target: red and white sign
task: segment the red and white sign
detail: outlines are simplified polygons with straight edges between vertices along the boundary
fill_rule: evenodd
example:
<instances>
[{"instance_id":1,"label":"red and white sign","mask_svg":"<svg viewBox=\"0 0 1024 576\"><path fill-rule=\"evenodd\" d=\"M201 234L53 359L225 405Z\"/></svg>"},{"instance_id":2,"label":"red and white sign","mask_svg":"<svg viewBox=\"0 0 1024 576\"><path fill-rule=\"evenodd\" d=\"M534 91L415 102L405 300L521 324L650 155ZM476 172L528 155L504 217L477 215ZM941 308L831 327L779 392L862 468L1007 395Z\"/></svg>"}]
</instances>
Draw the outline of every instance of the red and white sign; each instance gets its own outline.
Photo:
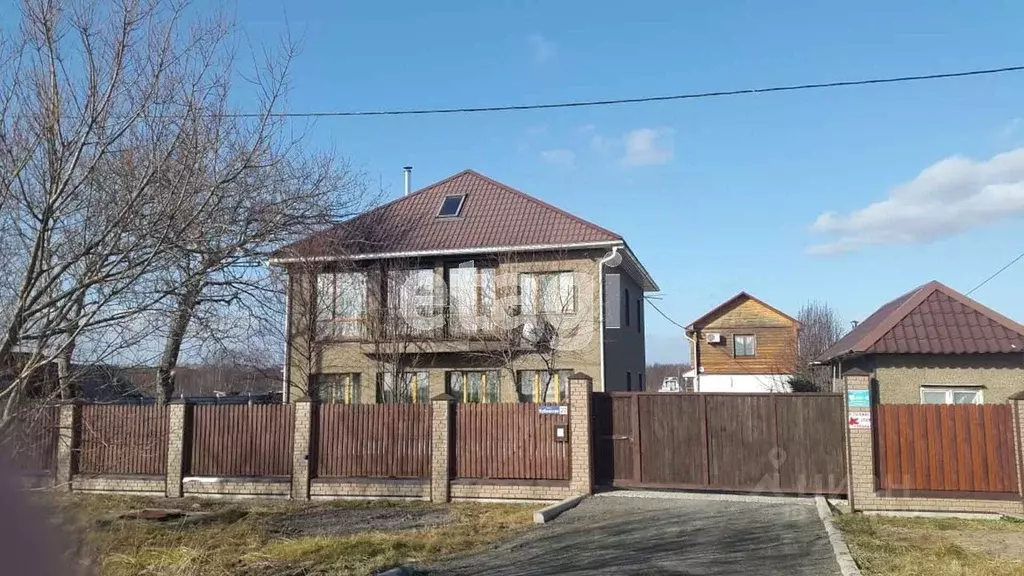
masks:
<instances>
[{"instance_id":1,"label":"red and white sign","mask_svg":"<svg viewBox=\"0 0 1024 576\"><path fill-rule=\"evenodd\" d=\"M871 429L871 412L849 412L849 418L848 425L850 429Z\"/></svg>"}]
</instances>

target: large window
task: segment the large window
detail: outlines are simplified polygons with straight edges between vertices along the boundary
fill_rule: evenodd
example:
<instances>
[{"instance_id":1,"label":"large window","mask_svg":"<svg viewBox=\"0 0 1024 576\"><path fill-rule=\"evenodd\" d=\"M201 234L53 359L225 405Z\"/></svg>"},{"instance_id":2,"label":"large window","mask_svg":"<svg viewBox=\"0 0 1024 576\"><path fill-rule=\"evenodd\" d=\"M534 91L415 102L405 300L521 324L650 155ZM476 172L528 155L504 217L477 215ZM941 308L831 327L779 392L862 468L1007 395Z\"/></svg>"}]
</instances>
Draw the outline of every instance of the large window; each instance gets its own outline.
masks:
<instances>
[{"instance_id":1,"label":"large window","mask_svg":"<svg viewBox=\"0 0 1024 576\"><path fill-rule=\"evenodd\" d=\"M313 394L318 401L324 403L347 404L358 404L360 400L360 373L337 373L335 374L318 374L314 376Z\"/></svg>"},{"instance_id":2,"label":"large window","mask_svg":"<svg viewBox=\"0 0 1024 576\"><path fill-rule=\"evenodd\" d=\"M381 403L426 403L430 401L429 378L429 373L425 371L417 371L415 372L402 372L396 373L390 372L378 373L376 402Z\"/></svg>"},{"instance_id":3,"label":"large window","mask_svg":"<svg viewBox=\"0 0 1024 576\"><path fill-rule=\"evenodd\" d=\"M981 387L955 387L923 386L921 389L921 404L979 404L983 403L983 393Z\"/></svg>"},{"instance_id":4,"label":"large window","mask_svg":"<svg viewBox=\"0 0 1024 576\"><path fill-rule=\"evenodd\" d=\"M457 402L478 403L500 403L500 383L498 371L452 371L447 374L448 382L447 389L449 394L456 398Z\"/></svg>"},{"instance_id":5,"label":"large window","mask_svg":"<svg viewBox=\"0 0 1024 576\"><path fill-rule=\"evenodd\" d=\"M556 272L554 273L527 273L521 274L519 280L520 304L522 313L526 315L539 314L568 314L575 313L577 309L577 296L573 272Z\"/></svg>"},{"instance_id":6,"label":"large window","mask_svg":"<svg viewBox=\"0 0 1024 576\"><path fill-rule=\"evenodd\" d=\"M735 357L754 357L756 354L756 335L734 335L734 353Z\"/></svg>"},{"instance_id":7,"label":"large window","mask_svg":"<svg viewBox=\"0 0 1024 576\"><path fill-rule=\"evenodd\" d=\"M335 273L322 273L317 276L317 329L319 337L328 338L356 339L362 336L365 317L366 297L366 275L362 272L339 272Z\"/></svg>"},{"instance_id":8,"label":"large window","mask_svg":"<svg viewBox=\"0 0 1024 576\"><path fill-rule=\"evenodd\" d=\"M434 327L435 306L434 291L434 269L408 269L390 270L387 275L388 283L389 317L395 324L395 330L402 333L415 333L428 331Z\"/></svg>"},{"instance_id":9,"label":"large window","mask_svg":"<svg viewBox=\"0 0 1024 576\"><path fill-rule=\"evenodd\" d=\"M568 399L567 395L568 381L572 370L543 371L525 370L518 373L517 394L520 402L546 403L566 403Z\"/></svg>"},{"instance_id":10,"label":"large window","mask_svg":"<svg viewBox=\"0 0 1024 576\"><path fill-rule=\"evenodd\" d=\"M486 331L492 327L493 311L495 300L495 270L491 268L477 268L471 263L448 269L449 304L450 308L449 323L451 333L471 335L479 331Z\"/></svg>"}]
</instances>

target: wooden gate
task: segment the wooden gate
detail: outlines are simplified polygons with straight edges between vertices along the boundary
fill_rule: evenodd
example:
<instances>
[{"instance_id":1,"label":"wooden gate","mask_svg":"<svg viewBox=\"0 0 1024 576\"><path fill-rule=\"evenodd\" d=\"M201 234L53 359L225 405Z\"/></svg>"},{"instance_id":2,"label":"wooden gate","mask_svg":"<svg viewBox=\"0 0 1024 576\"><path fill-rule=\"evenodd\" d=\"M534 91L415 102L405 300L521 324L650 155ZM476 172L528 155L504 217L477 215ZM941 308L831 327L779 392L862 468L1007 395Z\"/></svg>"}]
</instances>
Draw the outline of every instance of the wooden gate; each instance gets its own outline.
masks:
<instances>
[{"instance_id":1,"label":"wooden gate","mask_svg":"<svg viewBox=\"0 0 1024 576\"><path fill-rule=\"evenodd\" d=\"M597 483L622 487L674 488L812 494L843 494L846 490L843 397L837 394L723 394L661 393L595 393L593 432Z\"/></svg>"}]
</instances>

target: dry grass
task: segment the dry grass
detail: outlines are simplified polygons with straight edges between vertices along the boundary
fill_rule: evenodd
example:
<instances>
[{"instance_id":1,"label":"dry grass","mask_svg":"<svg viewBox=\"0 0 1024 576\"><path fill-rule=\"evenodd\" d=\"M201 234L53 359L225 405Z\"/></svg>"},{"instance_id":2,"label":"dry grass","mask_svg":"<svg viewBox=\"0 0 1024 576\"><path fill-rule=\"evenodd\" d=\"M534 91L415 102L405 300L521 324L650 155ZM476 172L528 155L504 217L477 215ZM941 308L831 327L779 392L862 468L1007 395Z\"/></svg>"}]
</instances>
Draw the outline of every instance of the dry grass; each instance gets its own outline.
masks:
<instances>
[{"instance_id":1,"label":"dry grass","mask_svg":"<svg viewBox=\"0 0 1024 576\"><path fill-rule=\"evenodd\" d=\"M922 576L945 575L972 576L1024 576L1024 522L1005 520L976 520L888 517L844 514L836 519L842 530L853 555L866 576Z\"/></svg>"},{"instance_id":2,"label":"dry grass","mask_svg":"<svg viewBox=\"0 0 1024 576\"><path fill-rule=\"evenodd\" d=\"M341 574L367 574L399 564L430 561L483 548L526 528L530 524L533 506L490 504L454 504L440 508L451 513L451 521L431 528L390 531L365 531L347 535L288 538L276 536L267 529L268 520L314 508L339 510L367 507L438 510L438 506L421 502L340 501L312 504L296 504L284 501L155 500L123 497L75 495L58 499L56 519L73 533L77 541L75 556L81 561L94 565L103 576L153 575L158 576L237 576L248 573L263 576L287 576ZM112 514L135 509L170 507L211 513L207 517L195 522L170 521L114 520Z\"/></svg>"}]
</instances>

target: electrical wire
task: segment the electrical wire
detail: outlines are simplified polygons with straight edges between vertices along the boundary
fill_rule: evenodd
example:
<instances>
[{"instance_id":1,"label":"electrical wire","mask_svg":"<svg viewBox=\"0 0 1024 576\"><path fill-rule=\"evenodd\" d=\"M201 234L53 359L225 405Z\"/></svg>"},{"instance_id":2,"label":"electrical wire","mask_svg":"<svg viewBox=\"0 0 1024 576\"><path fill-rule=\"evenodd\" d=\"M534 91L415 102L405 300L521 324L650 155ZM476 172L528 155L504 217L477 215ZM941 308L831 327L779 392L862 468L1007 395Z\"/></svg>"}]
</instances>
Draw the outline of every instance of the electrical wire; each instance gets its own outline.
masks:
<instances>
[{"instance_id":1,"label":"electrical wire","mask_svg":"<svg viewBox=\"0 0 1024 576\"><path fill-rule=\"evenodd\" d=\"M247 118L273 117L288 118L310 118L376 116L429 115L500 112L589 107L646 103L724 97L847 87L948 79L1001 74L1024 71L1024 65L953 72L813 83L807 83L742 89L709 91L668 95L614 99L574 101L520 105L502 105L473 107L337 111L302 112L240 113L225 114L226 117Z\"/></svg>"},{"instance_id":2,"label":"electrical wire","mask_svg":"<svg viewBox=\"0 0 1024 576\"><path fill-rule=\"evenodd\" d=\"M982 287L1019 261L1024 257L1024 251L1005 265L966 293L965 295L969 296L974 292Z\"/></svg>"}]
</instances>

